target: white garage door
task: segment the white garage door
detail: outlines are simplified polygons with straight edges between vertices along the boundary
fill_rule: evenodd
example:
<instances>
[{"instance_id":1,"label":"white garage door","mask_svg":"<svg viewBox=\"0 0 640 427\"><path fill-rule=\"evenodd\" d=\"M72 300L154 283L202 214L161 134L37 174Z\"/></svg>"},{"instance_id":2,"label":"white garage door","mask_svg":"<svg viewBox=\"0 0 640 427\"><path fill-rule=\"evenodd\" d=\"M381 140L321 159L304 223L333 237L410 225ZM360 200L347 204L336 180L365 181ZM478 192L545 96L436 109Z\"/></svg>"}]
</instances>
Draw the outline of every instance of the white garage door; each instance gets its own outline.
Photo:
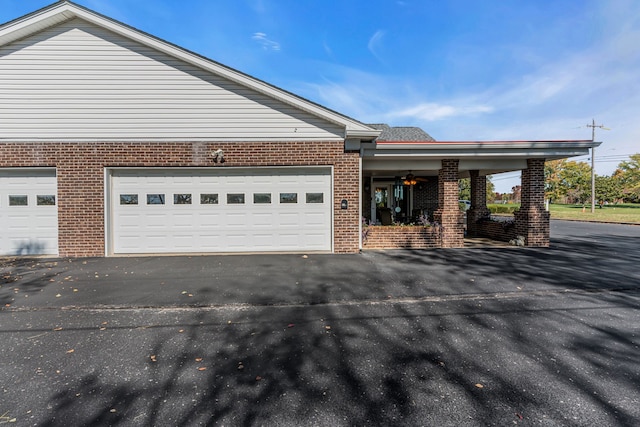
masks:
<instances>
[{"instance_id":1,"label":"white garage door","mask_svg":"<svg viewBox=\"0 0 640 427\"><path fill-rule=\"evenodd\" d=\"M55 170L18 170L0 169L0 255L57 255L58 248L57 186Z\"/></svg>"},{"instance_id":2,"label":"white garage door","mask_svg":"<svg viewBox=\"0 0 640 427\"><path fill-rule=\"evenodd\" d=\"M264 168L244 169L112 170L110 202L112 219L112 238L111 245L113 253L245 252L288 251L330 251L332 217L331 170L327 168Z\"/></svg>"}]
</instances>

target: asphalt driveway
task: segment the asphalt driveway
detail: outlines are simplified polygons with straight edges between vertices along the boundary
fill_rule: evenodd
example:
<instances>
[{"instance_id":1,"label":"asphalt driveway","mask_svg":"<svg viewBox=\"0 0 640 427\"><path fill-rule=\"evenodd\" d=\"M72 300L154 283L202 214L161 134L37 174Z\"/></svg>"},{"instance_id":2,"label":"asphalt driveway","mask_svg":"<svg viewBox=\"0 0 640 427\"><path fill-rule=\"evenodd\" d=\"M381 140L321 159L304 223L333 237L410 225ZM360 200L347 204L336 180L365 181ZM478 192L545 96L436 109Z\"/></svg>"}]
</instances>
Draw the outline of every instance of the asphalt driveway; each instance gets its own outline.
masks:
<instances>
[{"instance_id":1,"label":"asphalt driveway","mask_svg":"<svg viewBox=\"0 0 640 427\"><path fill-rule=\"evenodd\" d=\"M274 255L5 260L0 265L0 333L2 337L0 421L14 421L19 425L472 425L639 425L640 421L640 227L552 221L552 248L532 249L506 247L417 251L384 251L350 255Z\"/></svg>"}]
</instances>

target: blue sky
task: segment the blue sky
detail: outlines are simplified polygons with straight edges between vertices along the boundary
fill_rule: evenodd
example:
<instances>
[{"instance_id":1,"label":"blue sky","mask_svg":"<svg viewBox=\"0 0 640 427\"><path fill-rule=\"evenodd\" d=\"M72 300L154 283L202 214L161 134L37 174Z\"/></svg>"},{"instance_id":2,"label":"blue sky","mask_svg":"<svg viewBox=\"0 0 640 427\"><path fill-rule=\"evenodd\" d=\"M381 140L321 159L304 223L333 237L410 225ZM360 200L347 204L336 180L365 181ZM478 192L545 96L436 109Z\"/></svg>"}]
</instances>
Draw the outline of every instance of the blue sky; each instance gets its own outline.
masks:
<instances>
[{"instance_id":1,"label":"blue sky","mask_svg":"<svg viewBox=\"0 0 640 427\"><path fill-rule=\"evenodd\" d=\"M604 142L596 152L596 173L609 175L626 155L640 152L640 1L634 0L433 0L381 0L355 1L332 0L76 0L77 3L366 123L385 123L398 126L420 126L438 140L551 139L590 139L592 129L585 127L593 119L611 130L596 129L596 139ZM0 0L0 22L6 22L52 3L48 0ZM493 177L498 191L507 191L519 182L515 173ZM588 155L577 159L588 161Z\"/></svg>"}]
</instances>

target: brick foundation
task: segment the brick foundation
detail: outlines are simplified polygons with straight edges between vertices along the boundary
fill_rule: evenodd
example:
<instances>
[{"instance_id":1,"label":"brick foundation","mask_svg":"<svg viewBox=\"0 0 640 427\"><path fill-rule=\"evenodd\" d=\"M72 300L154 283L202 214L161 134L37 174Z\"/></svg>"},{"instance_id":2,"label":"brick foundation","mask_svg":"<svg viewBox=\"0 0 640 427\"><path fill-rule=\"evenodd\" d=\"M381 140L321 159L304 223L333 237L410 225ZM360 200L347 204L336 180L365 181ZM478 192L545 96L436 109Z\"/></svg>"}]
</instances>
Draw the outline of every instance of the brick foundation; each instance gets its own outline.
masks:
<instances>
[{"instance_id":1,"label":"brick foundation","mask_svg":"<svg viewBox=\"0 0 640 427\"><path fill-rule=\"evenodd\" d=\"M494 240L508 242L516 237L516 232L515 225L511 222L492 221L487 218L479 220L476 224L476 232L475 236L482 237L486 237Z\"/></svg>"},{"instance_id":2,"label":"brick foundation","mask_svg":"<svg viewBox=\"0 0 640 427\"><path fill-rule=\"evenodd\" d=\"M105 167L213 167L218 168L264 166L334 166L334 198L333 202L334 228L334 252L339 253L356 253L359 249L359 230L360 214L358 181L353 179L358 170L359 152L345 152L343 142L285 142L207 143L203 142L161 143L66 143L0 143L0 167L56 167L58 180L58 203L59 255L65 257L92 256L103 256L105 252L104 171ZM225 152L225 164L214 164L209 153L219 148ZM342 199L347 199L349 208L343 211L339 205Z\"/></svg>"},{"instance_id":3,"label":"brick foundation","mask_svg":"<svg viewBox=\"0 0 640 427\"><path fill-rule=\"evenodd\" d=\"M441 243L440 230L436 227L412 226L367 226L364 231L366 237L363 241L363 249L423 249L440 247Z\"/></svg>"}]
</instances>

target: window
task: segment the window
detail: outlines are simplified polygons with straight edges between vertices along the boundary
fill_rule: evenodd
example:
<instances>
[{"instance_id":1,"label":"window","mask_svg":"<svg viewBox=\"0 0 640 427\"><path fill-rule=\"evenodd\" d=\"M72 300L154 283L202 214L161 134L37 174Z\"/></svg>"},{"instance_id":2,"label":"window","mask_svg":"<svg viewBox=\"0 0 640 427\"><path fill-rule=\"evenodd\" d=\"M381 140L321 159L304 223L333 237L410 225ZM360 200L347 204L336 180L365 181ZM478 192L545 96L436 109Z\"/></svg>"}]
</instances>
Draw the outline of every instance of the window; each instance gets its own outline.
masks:
<instances>
[{"instance_id":1,"label":"window","mask_svg":"<svg viewBox=\"0 0 640 427\"><path fill-rule=\"evenodd\" d=\"M37 195L36 197L37 205L40 206L54 206L55 204L55 195Z\"/></svg>"},{"instance_id":2,"label":"window","mask_svg":"<svg viewBox=\"0 0 640 427\"><path fill-rule=\"evenodd\" d=\"M120 197L120 205L137 205L138 203L138 195L136 194L121 194Z\"/></svg>"},{"instance_id":3,"label":"window","mask_svg":"<svg viewBox=\"0 0 640 427\"><path fill-rule=\"evenodd\" d=\"M174 205L179 205L192 204L192 195L190 194L174 194Z\"/></svg>"},{"instance_id":4,"label":"window","mask_svg":"<svg viewBox=\"0 0 640 427\"><path fill-rule=\"evenodd\" d=\"M150 205L164 205L165 203L165 195L163 194L147 194L147 204Z\"/></svg>"},{"instance_id":5,"label":"window","mask_svg":"<svg viewBox=\"0 0 640 427\"><path fill-rule=\"evenodd\" d=\"M323 203L323 193L306 193L306 203Z\"/></svg>"},{"instance_id":6,"label":"window","mask_svg":"<svg viewBox=\"0 0 640 427\"><path fill-rule=\"evenodd\" d=\"M244 204L245 202L245 195L242 193L230 193L228 194L227 195L227 204Z\"/></svg>"},{"instance_id":7,"label":"window","mask_svg":"<svg viewBox=\"0 0 640 427\"><path fill-rule=\"evenodd\" d=\"M27 206L28 202L27 195L9 195L9 206Z\"/></svg>"},{"instance_id":8,"label":"window","mask_svg":"<svg viewBox=\"0 0 640 427\"><path fill-rule=\"evenodd\" d=\"M280 203L297 203L297 193L280 193Z\"/></svg>"},{"instance_id":9,"label":"window","mask_svg":"<svg viewBox=\"0 0 640 427\"><path fill-rule=\"evenodd\" d=\"M254 193L253 196L253 200L254 204L270 204L271 202L271 193Z\"/></svg>"},{"instance_id":10,"label":"window","mask_svg":"<svg viewBox=\"0 0 640 427\"><path fill-rule=\"evenodd\" d=\"M218 194L209 193L207 194L201 194L200 197L200 204L218 204Z\"/></svg>"}]
</instances>

